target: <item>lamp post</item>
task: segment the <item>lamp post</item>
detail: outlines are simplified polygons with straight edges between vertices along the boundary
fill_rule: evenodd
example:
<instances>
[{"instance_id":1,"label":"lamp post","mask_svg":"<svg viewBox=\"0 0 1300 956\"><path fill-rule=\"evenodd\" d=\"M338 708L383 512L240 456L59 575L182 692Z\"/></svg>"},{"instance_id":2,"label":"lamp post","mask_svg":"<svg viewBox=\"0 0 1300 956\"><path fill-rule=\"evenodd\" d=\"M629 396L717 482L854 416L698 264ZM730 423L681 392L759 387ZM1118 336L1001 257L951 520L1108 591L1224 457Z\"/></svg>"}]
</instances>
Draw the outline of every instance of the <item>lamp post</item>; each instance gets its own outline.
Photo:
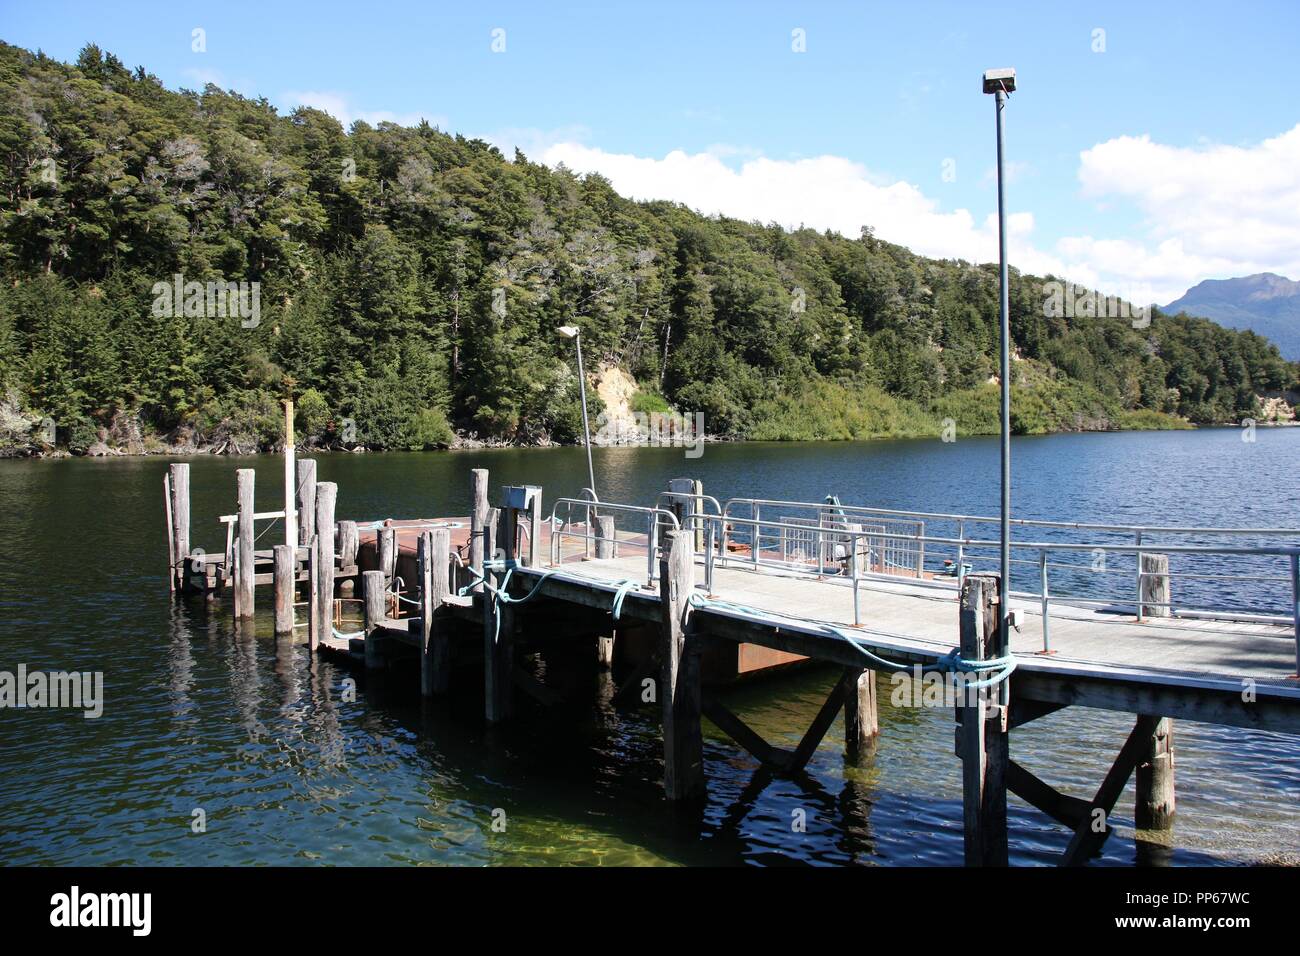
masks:
<instances>
[{"instance_id":1,"label":"lamp post","mask_svg":"<svg viewBox=\"0 0 1300 956\"><path fill-rule=\"evenodd\" d=\"M575 340L578 366L582 408L584 444L586 449L591 494L596 497L596 489L592 459L591 443L585 383L585 376L581 348L580 329L575 326L566 325L559 327L556 331L564 336Z\"/></svg>"},{"instance_id":2,"label":"lamp post","mask_svg":"<svg viewBox=\"0 0 1300 956\"><path fill-rule=\"evenodd\" d=\"M1010 341L1008 275L1006 230L1003 114L1007 98L1016 88L1016 76L1013 67L987 70L983 75L983 93L995 95L996 113L999 255L1000 269L999 273L1001 432L1001 483L1000 552L1001 604L999 608L999 656L1006 656L1009 649L1010 561L1011 459L1009 415L1010 411ZM1005 695L1005 681L1001 692Z\"/></svg>"}]
</instances>

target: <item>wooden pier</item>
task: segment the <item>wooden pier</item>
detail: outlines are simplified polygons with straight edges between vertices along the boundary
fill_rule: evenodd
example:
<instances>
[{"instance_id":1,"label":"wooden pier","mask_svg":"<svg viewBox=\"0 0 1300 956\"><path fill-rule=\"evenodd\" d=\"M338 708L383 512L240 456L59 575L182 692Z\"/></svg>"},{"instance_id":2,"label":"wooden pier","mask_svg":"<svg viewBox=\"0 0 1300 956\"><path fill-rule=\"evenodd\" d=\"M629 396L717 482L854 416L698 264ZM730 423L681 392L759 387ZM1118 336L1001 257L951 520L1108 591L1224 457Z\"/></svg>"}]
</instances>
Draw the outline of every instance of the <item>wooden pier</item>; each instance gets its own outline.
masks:
<instances>
[{"instance_id":1,"label":"wooden pier","mask_svg":"<svg viewBox=\"0 0 1300 956\"><path fill-rule=\"evenodd\" d=\"M967 864L1006 864L1008 790L1069 829L1060 862L1087 863L1113 831L1107 817L1136 773L1138 825L1147 830L1169 829L1175 820L1174 727L1177 720L1300 734L1300 683L1296 678L1300 532L1286 529L1154 529L1225 536L1225 545L1152 545L1152 529L1139 529L1131 547L1104 536L1125 529L1058 522L1018 522L1017 533L1050 527L1095 540L1016 541L1018 549L1039 554L1040 591L1005 593L997 575L969 569L969 560L996 545L964 531L987 518L903 513L823 502L716 502L695 481L675 480L653 504L628 504L559 497L545 510L540 486L503 487L492 504L488 472L476 468L469 477L473 504L469 516L336 521L339 488L317 480L314 461L285 469L295 497L279 512L256 512L252 469L238 472L238 514L219 518L227 530L225 550L209 556L191 547L188 465L172 464L166 483L171 588L213 598L230 591L237 618L254 617L257 585L273 585L276 633L300 635L315 650L376 670L401 657L418 659L422 695L444 695L470 662L479 663L487 723L511 720L521 695L545 704L555 694L519 665L540 633L549 641L587 642L605 667L617 661L625 675L621 694L652 686L662 721L665 793L671 801L698 800L707 788L701 725L707 719L774 772L799 773L843 710L846 748L857 759L870 759L879 744L876 673L910 681L918 706L942 706L954 712L954 754L962 763ZM1050 784L1052 767L1025 767L1013 758L1011 731L1071 705L1132 714L1134 724L1093 794L1064 794ZM842 675L796 748L782 749L762 739L712 693L717 681L803 660L836 666ZM1180 603L1174 559L1272 562L1284 569L1277 588L1292 613L1212 612ZM1131 604L1049 593L1049 568L1073 568L1060 555L1132 554L1135 583ZM256 525L291 513L291 540L259 549ZM1009 658L995 659L1003 620L1013 623ZM1238 546L1232 540L1266 534L1277 544ZM942 518L960 531L947 536L926 530Z\"/></svg>"}]
</instances>

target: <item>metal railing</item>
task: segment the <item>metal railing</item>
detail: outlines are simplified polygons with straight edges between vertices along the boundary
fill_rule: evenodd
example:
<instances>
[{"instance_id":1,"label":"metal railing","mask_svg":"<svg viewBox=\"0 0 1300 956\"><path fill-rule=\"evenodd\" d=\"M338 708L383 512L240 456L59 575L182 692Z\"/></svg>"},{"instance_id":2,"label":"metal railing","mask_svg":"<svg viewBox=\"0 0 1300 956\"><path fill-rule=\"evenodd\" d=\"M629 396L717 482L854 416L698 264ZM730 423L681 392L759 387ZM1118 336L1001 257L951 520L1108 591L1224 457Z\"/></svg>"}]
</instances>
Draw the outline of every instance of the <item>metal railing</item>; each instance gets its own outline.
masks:
<instances>
[{"instance_id":1,"label":"metal railing","mask_svg":"<svg viewBox=\"0 0 1300 956\"><path fill-rule=\"evenodd\" d=\"M1011 597L1035 600L1042 618L1044 649L1049 649L1052 605L1131 611L1139 621L1146 615L1245 621L1291 626L1297 642L1297 662L1300 667L1300 528L1205 528L1013 519L1011 524L1061 536L1072 531L1092 531L1094 540L1013 541ZM866 578L893 579L905 574L929 585L956 580L985 561L996 570L1000 541L969 536L968 528L999 524L997 517L873 508L835 503L740 498L727 500L720 517L692 514L687 517L719 523L717 546L705 555L705 563L813 571L807 552L816 553L816 574L850 577L854 590L855 620L858 624L858 584ZM1142 555L1157 553L1169 557L1169 570L1143 571ZM1143 590L1155 578L1164 578L1171 596L1164 601ZM1239 599L1245 590L1247 606L1226 606L1220 598L1226 589ZM1132 590L1110 588L1107 575L1130 578ZM738 557L731 555L730 542L746 541L751 553ZM1237 543L1244 539L1294 539L1267 545ZM955 530L953 534L935 534L931 526L946 524ZM1132 540L1121 543L1106 539L1118 535ZM1174 584L1186 584L1174 601ZM1027 580L1032 567L1036 581Z\"/></svg>"},{"instance_id":2,"label":"metal railing","mask_svg":"<svg viewBox=\"0 0 1300 956\"><path fill-rule=\"evenodd\" d=\"M551 567L558 567L562 562L562 543L565 538L584 541L584 557L589 557L597 542L604 539L597 535L592 519L594 515L614 517L614 540L621 546L637 546L636 540L618 539L618 518L624 518L625 526L636 526L639 534L643 527L646 538L645 547L647 555L647 587L657 579L658 560L662 552L662 533L667 530L677 530L680 526L677 517L668 509L594 501L590 498L557 498L550 514L551 533L550 537ZM576 530L575 514L582 514L581 531Z\"/></svg>"}]
</instances>

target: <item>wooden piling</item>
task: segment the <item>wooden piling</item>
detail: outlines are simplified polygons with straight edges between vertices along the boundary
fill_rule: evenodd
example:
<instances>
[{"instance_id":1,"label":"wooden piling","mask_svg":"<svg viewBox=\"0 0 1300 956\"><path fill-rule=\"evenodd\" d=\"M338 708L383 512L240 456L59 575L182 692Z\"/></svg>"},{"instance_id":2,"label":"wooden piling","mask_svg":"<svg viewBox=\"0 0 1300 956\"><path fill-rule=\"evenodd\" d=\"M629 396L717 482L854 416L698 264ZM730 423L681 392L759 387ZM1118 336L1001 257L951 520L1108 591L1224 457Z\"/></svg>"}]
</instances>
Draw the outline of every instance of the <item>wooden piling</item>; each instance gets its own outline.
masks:
<instances>
[{"instance_id":1,"label":"wooden piling","mask_svg":"<svg viewBox=\"0 0 1300 956\"><path fill-rule=\"evenodd\" d=\"M436 528L422 532L418 543L417 556L420 572L422 652L421 691L424 696L445 695L449 685L450 645L447 622L440 621L438 612L450 590L450 529Z\"/></svg>"},{"instance_id":2,"label":"wooden piling","mask_svg":"<svg viewBox=\"0 0 1300 956\"><path fill-rule=\"evenodd\" d=\"M487 546L485 538L495 532L495 521L489 521L488 479L489 474L487 469L472 469L471 474L472 496L470 550L470 566L477 575L483 575L484 554L491 558L493 549ZM482 590L482 585L478 584L473 587L476 592Z\"/></svg>"},{"instance_id":3,"label":"wooden piling","mask_svg":"<svg viewBox=\"0 0 1300 956\"><path fill-rule=\"evenodd\" d=\"M844 717L846 752L852 760L873 752L879 735L875 672L869 669L847 668L844 701Z\"/></svg>"},{"instance_id":4,"label":"wooden piling","mask_svg":"<svg viewBox=\"0 0 1300 956\"><path fill-rule=\"evenodd\" d=\"M1147 750L1135 768L1136 782L1135 823L1138 831L1162 831L1172 829L1176 810L1173 730L1173 720L1163 717L1157 724L1154 733L1150 736Z\"/></svg>"},{"instance_id":5,"label":"wooden piling","mask_svg":"<svg viewBox=\"0 0 1300 956\"><path fill-rule=\"evenodd\" d=\"M662 731L664 751L664 787L669 800L684 800L699 797L704 791L702 752L700 648L696 640L688 640L691 606L688 600L693 591L695 570L692 533L686 529L666 533L664 553L660 560L661 628L661 671L659 691L662 710Z\"/></svg>"},{"instance_id":6,"label":"wooden piling","mask_svg":"<svg viewBox=\"0 0 1300 956\"><path fill-rule=\"evenodd\" d=\"M169 467L168 482L170 509L170 533L173 544L172 585L183 591L189 591L189 578L186 562L190 555L190 488L188 463L172 463Z\"/></svg>"},{"instance_id":7,"label":"wooden piling","mask_svg":"<svg viewBox=\"0 0 1300 956\"><path fill-rule=\"evenodd\" d=\"M324 628L329 626L322 606L320 574L321 561L319 537L313 535L308 547L308 602L309 614L308 619L309 647L314 654L325 632Z\"/></svg>"},{"instance_id":8,"label":"wooden piling","mask_svg":"<svg viewBox=\"0 0 1300 956\"><path fill-rule=\"evenodd\" d=\"M379 570L383 572L386 584L391 587L394 581L397 556L397 533L395 528L390 527L376 529L376 544L379 563Z\"/></svg>"},{"instance_id":9,"label":"wooden piling","mask_svg":"<svg viewBox=\"0 0 1300 956\"><path fill-rule=\"evenodd\" d=\"M280 635L291 635L294 629L294 602L296 587L296 572L295 549L286 544L275 545L273 550L274 558L273 580L275 609L275 634Z\"/></svg>"},{"instance_id":10,"label":"wooden piling","mask_svg":"<svg viewBox=\"0 0 1300 956\"><path fill-rule=\"evenodd\" d=\"M485 587L481 595L484 645L485 689L485 715L488 723L499 723L509 718L512 712L513 650L513 613L510 605L494 600L491 592ZM514 524L510 510L493 508L488 511L484 544L487 555L502 549L506 560L513 558ZM487 580L495 587L500 585L505 573L487 571Z\"/></svg>"},{"instance_id":11,"label":"wooden piling","mask_svg":"<svg viewBox=\"0 0 1300 956\"><path fill-rule=\"evenodd\" d=\"M958 753L963 762L963 796L965 861L967 866L1006 866L1008 862L1006 777L1008 758L1007 707L999 705L999 688L968 689L958 683ZM993 575L973 575L965 576L961 584L960 625L960 654L968 660L984 660L997 656L999 645L999 620L998 579Z\"/></svg>"},{"instance_id":12,"label":"wooden piling","mask_svg":"<svg viewBox=\"0 0 1300 956\"><path fill-rule=\"evenodd\" d=\"M317 462L313 459L303 459L298 462L297 490L299 543L303 546L308 546L316 532L315 522L317 489Z\"/></svg>"},{"instance_id":13,"label":"wooden piling","mask_svg":"<svg viewBox=\"0 0 1300 956\"><path fill-rule=\"evenodd\" d=\"M255 586L256 558L254 548L255 535L254 502L255 471L251 469L237 469L239 549L238 576L235 585L237 589L236 603L239 618L252 619L255 614Z\"/></svg>"},{"instance_id":14,"label":"wooden piling","mask_svg":"<svg viewBox=\"0 0 1300 956\"><path fill-rule=\"evenodd\" d=\"M542 487L537 487L536 493L533 497L526 517L528 542L526 549L521 557L521 563L527 567L539 567L541 554L540 548L542 513Z\"/></svg>"},{"instance_id":15,"label":"wooden piling","mask_svg":"<svg viewBox=\"0 0 1300 956\"><path fill-rule=\"evenodd\" d=\"M1169 571L1169 556L1166 554L1143 552L1139 555L1142 574L1141 585L1141 606L1138 617L1171 617L1171 593Z\"/></svg>"},{"instance_id":16,"label":"wooden piling","mask_svg":"<svg viewBox=\"0 0 1300 956\"><path fill-rule=\"evenodd\" d=\"M340 568L348 568L356 566L359 549L359 531L355 521L345 520L337 522L339 544L338 555L338 561Z\"/></svg>"},{"instance_id":17,"label":"wooden piling","mask_svg":"<svg viewBox=\"0 0 1300 956\"><path fill-rule=\"evenodd\" d=\"M335 512L337 496L337 484L330 482L320 482L315 487L315 505L314 522L316 546L318 589L316 595L319 607L320 621L320 632L322 636L331 634L334 621L335 544Z\"/></svg>"},{"instance_id":18,"label":"wooden piling","mask_svg":"<svg viewBox=\"0 0 1300 956\"><path fill-rule=\"evenodd\" d=\"M613 559L616 555L616 542L615 520L612 515L601 515L594 518L596 540L595 555L597 559ZM611 630L611 634L598 636L597 641L597 660L599 665L606 668L612 667L614 655L615 635Z\"/></svg>"},{"instance_id":19,"label":"wooden piling","mask_svg":"<svg viewBox=\"0 0 1300 956\"><path fill-rule=\"evenodd\" d=\"M367 669L376 669L384 666L384 657L381 650L382 639L379 635L379 628L386 617L387 597L387 587L382 570L369 570L363 573L365 637L365 665Z\"/></svg>"}]
</instances>

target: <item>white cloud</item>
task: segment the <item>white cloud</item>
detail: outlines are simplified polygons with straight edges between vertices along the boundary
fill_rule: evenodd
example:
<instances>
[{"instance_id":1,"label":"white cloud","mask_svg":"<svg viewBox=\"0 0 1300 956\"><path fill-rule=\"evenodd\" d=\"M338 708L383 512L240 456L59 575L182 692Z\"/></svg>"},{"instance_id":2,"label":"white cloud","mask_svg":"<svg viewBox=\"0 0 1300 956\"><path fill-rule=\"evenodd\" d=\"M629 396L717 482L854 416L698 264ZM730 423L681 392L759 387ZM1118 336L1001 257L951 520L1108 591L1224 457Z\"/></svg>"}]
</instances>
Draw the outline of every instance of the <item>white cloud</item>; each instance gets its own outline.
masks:
<instances>
[{"instance_id":1,"label":"white cloud","mask_svg":"<svg viewBox=\"0 0 1300 956\"><path fill-rule=\"evenodd\" d=\"M1177 297L1189 286L1205 278L1220 278L1271 270L1293 277L1300 275L1300 129L1300 124L1283 134L1250 146L1208 145L1177 147L1153 142L1149 136L1121 137L1098 144L1080 155L1079 177L1084 196L1107 204L1117 200L1133 203L1143 216L1144 235L1135 239L1099 239L1089 236L1064 238L1057 246L1064 254L1091 262L1103 272L1151 284L1162 303Z\"/></svg>"},{"instance_id":2,"label":"white cloud","mask_svg":"<svg viewBox=\"0 0 1300 956\"><path fill-rule=\"evenodd\" d=\"M786 161L758 156L744 159L736 169L722 161L725 155L749 155L728 147L692 154L677 149L661 159L614 153L572 142L552 144L542 156L547 165L564 164L578 173L597 171L609 178L618 191L635 199L670 199L708 214L719 213L742 219L835 230L855 238L863 225L871 225L879 237L904 244L924 254L983 260L996 255L995 235L986 224L978 227L968 210L940 211L938 203L907 182L882 182L859 163L829 155ZM1021 229L1032 228L1032 220L1019 220Z\"/></svg>"},{"instance_id":3,"label":"white cloud","mask_svg":"<svg viewBox=\"0 0 1300 956\"><path fill-rule=\"evenodd\" d=\"M396 113L384 110L363 110L356 107L347 94L330 91L308 90L304 91L285 91L278 99L286 111L299 106L305 106L319 109L337 118L346 130L355 120L362 120L373 126L383 122L390 122L405 126L415 126L423 119L427 119L429 123L445 129L449 125L445 117L430 114L414 113Z\"/></svg>"},{"instance_id":4,"label":"white cloud","mask_svg":"<svg viewBox=\"0 0 1300 956\"><path fill-rule=\"evenodd\" d=\"M1134 204L1145 221L1137 234L1118 236L1069 235L1049 246L1034 242L1035 216L1026 211L1010 213L1008 244L1012 264L1028 273L1057 275L1144 303L1172 301L1201 279L1271 271L1300 277L1300 127L1254 146L1201 145L1192 149L1153 143L1149 137L1120 137L1080 153L1079 177L1084 198L1108 205ZM677 150L659 158L613 153L572 141L551 142L540 155L545 163L606 175L618 191L637 199L671 199L708 214L832 230L856 238L862 225L871 225L878 236L929 256L985 262L997 259L995 215L978 222L966 208L948 211L910 182L885 180L861 164L833 155L779 161L727 146L692 154ZM728 165L723 158L742 158L738 165Z\"/></svg>"}]
</instances>

